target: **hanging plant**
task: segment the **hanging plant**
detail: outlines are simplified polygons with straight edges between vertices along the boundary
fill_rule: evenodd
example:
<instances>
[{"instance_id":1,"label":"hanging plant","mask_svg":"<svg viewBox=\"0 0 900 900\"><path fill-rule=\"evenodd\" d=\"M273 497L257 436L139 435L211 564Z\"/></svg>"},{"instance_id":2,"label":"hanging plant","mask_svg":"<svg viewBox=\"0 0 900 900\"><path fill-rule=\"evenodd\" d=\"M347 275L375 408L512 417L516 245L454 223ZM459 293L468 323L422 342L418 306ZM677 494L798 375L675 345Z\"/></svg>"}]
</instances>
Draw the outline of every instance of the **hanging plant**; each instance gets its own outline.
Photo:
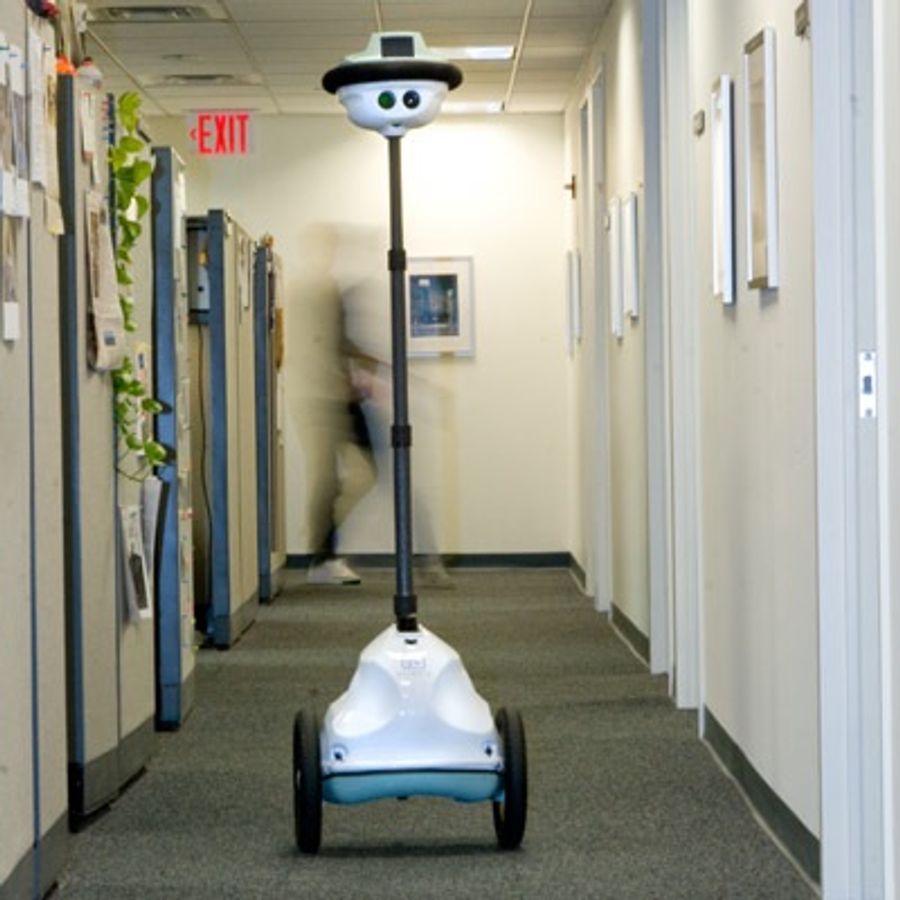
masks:
<instances>
[{"instance_id":1,"label":"hanging plant","mask_svg":"<svg viewBox=\"0 0 900 900\"><path fill-rule=\"evenodd\" d=\"M108 154L114 191L118 237L116 252L116 269L120 303L126 332L133 333L137 330L131 289L134 283L132 253L143 231L142 221L150 209L150 200L139 188L151 177L152 164L142 156L147 146L139 131L141 97L135 92L126 92L116 100L116 120L120 127L120 137ZM115 397L114 416L124 449L118 470L128 477L142 480L167 459L167 453L163 445L152 438L152 430L146 426L164 407L148 394L147 387L140 377L130 351L126 350L123 362L112 374ZM120 465L132 454L140 462L137 471L125 472Z\"/></svg>"}]
</instances>

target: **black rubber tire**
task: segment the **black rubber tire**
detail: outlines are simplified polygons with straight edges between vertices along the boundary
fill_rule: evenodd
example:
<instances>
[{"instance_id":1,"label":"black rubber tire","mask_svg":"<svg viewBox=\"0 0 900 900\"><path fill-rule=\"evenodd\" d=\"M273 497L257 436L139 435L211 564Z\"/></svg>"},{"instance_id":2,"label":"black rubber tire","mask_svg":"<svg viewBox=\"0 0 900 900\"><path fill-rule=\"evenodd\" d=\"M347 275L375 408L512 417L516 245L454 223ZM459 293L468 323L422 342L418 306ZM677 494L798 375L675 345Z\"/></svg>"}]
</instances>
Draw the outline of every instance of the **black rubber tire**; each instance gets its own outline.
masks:
<instances>
[{"instance_id":1,"label":"black rubber tire","mask_svg":"<svg viewBox=\"0 0 900 900\"><path fill-rule=\"evenodd\" d=\"M524 836L527 812L527 768L525 734L521 715L517 710L501 708L496 714L495 721L502 745L504 761L503 783L504 799L493 803L493 819L499 847L505 850L513 850L519 847Z\"/></svg>"},{"instance_id":2,"label":"black rubber tire","mask_svg":"<svg viewBox=\"0 0 900 900\"><path fill-rule=\"evenodd\" d=\"M295 834L297 847L302 853L317 854L321 843L322 819L322 784L318 718L314 712L302 709L295 717L293 735L293 777Z\"/></svg>"}]
</instances>

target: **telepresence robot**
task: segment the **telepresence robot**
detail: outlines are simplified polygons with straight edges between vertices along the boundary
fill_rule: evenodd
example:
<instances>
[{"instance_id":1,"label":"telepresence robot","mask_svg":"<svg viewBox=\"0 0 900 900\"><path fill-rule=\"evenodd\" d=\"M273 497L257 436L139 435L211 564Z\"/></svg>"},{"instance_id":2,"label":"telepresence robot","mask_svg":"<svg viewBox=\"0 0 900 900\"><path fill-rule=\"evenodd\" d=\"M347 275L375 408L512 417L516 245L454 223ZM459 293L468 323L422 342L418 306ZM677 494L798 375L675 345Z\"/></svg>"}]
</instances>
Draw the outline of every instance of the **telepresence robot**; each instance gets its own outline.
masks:
<instances>
[{"instance_id":1,"label":"telepresence robot","mask_svg":"<svg viewBox=\"0 0 900 900\"><path fill-rule=\"evenodd\" d=\"M323 801L346 805L384 798L439 796L465 802L492 801L496 836L501 849L515 849L520 845L526 824L527 790L525 737L521 715L514 709L500 709L493 721L486 701L476 692L455 650L417 622L417 598L413 591L410 467L411 429L408 418L405 316L406 262L402 233L400 140L408 129L428 125L437 115L447 92L462 83L462 71L429 50L418 33L375 33L364 52L349 57L324 75L323 88L337 95L355 125L384 134L389 145L391 246L388 256L391 284L393 395L394 506L396 551L395 622L364 648L348 690L329 706L322 727L313 710L300 710L294 722L293 767L296 845L310 855L320 848Z\"/></svg>"}]
</instances>

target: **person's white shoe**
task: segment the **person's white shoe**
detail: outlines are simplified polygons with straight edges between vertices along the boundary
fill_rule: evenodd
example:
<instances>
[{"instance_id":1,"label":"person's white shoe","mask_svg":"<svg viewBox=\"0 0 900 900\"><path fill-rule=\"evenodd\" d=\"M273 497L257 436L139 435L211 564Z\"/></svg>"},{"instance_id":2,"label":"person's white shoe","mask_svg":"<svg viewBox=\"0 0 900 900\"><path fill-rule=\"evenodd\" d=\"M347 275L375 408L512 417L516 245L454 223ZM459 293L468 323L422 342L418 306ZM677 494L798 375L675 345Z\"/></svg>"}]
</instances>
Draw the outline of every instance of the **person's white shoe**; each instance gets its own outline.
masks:
<instances>
[{"instance_id":1,"label":"person's white shoe","mask_svg":"<svg viewBox=\"0 0 900 900\"><path fill-rule=\"evenodd\" d=\"M359 576L342 558L331 558L310 565L307 575L308 582L315 584L336 584L343 585L358 584L362 581Z\"/></svg>"},{"instance_id":2,"label":"person's white shoe","mask_svg":"<svg viewBox=\"0 0 900 900\"><path fill-rule=\"evenodd\" d=\"M424 587L442 589L450 589L454 587L454 582L439 556L427 560L422 564L417 567L417 578Z\"/></svg>"}]
</instances>

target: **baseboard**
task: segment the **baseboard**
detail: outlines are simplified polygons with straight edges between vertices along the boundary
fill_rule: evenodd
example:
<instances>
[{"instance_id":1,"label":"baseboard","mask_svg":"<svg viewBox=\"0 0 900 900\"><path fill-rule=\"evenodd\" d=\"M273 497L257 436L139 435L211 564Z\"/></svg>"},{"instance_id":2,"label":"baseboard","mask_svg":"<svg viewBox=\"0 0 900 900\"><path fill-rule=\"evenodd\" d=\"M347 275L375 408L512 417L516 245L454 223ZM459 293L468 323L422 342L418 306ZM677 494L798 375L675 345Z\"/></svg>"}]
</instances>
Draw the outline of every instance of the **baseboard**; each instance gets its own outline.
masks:
<instances>
[{"instance_id":1,"label":"baseboard","mask_svg":"<svg viewBox=\"0 0 900 900\"><path fill-rule=\"evenodd\" d=\"M574 565L580 572L580 568L569 552L526 552L522 553L467 553L442 555L442 560L448 568L558 568L571 569ZM365 553L348 555L351 563L360 568L391 568L394 564L394 554ZM312 554L288 554L286 561L286 569L303 569L308 567L312 559Z\"/></svg>"},{"instance_id":2,"label":"baseboard","mask_svg":"<svg viewBox=\"0 0 900 900\"><path fill-rule=\"evenodd\" d=\"M751 804L760 816L805 873L815 882L820 882L820 842L757 772L744 753L710 711L704 706L704 738L722 764L741 786Z\"/></svg>"},{"instance_id":3,"label":"baseboard","mask_svg":"<svg viewBox=\"0 0 900 900\"><path fill-rule=\"evenodd\" d=\"M32 897L34 892L34 850L30 846L25 854L15 866L4 881L0 882L0 900L25 900Z\"/></svg>"},{"instance_id":4,"label":"baseboard","mask_svg":"<svg viewBox=\"0 0 900 900\"><path fill-rule=\"evenodd\" d=\"M642 659L649 665L650 653L649 639L614 603L611 608L611 615L612 623L619 631L623 637L638 655Z\"/></svg>"},{"instance_id":5,"label":"baseboard","mask_svg":"<svg viewBox=\"0 0 900 900\"><path fill-rule=\"evenodd\" d=\"M70 826L75 832L96 813L106 807L117 795L120 788L118 746L83 764L78 762L70 762L68 768Z\"/></svg>"},{"instance_id":6,"label":"baseboard","mask_svg":"<svg viewBox=\"0 0 900 900\"><path fill-rule=\"evenodd\" d=\"M46 896L55 884L65 864L68 855L69 839L68 816L64 812L42 837L40 843L39 880L40 897Z\"/></svg>"},{"instance_id":7,"label":"baseboard","mask_svg":"<svg viewBox=\"0 0 900 900\"><path fill-rule=\"evenodd\" d=\"M152 715L129 734L122 738L119 745L119 783L120 788L129 782L144 769L155 748L156 737L155 735L154 718Z\"/></svg>"},{"instance_id":8,"label":"baseboard","mask_svg":"<svg viewBox=\"0 0 900 900\"><path fill-rule=\"evenodd\" d=\"M155 723L156 731L174 731L179 729L187 719L194 705L195 689L195 673L193 669L183 682L171 685L162 685L159 694L159 701Z\"/></svg>"},{"instance_id":9,"label":"baseboard","mask_svg":"<svg viewBox=\"0 0 900 900\"><path fill-rule=\"evenodd\" d=\"M227 615L218 615L214 616L211 638L212 646L221 649L227 649L234 645L255 620L260 604L258 592L254 592L237 610Z\"/></svg>"},{"instance_id":10,"label":"baseboard","mask_svg":"<svg viewBox=\"0 0 900 900\"><path fill-rule=\"evenodd\" d=\"M577 560L569 553L568 569L583 593L588 594L590 593L588 589L586 574L584 570Z\"/></svg>"}]
</instances>

